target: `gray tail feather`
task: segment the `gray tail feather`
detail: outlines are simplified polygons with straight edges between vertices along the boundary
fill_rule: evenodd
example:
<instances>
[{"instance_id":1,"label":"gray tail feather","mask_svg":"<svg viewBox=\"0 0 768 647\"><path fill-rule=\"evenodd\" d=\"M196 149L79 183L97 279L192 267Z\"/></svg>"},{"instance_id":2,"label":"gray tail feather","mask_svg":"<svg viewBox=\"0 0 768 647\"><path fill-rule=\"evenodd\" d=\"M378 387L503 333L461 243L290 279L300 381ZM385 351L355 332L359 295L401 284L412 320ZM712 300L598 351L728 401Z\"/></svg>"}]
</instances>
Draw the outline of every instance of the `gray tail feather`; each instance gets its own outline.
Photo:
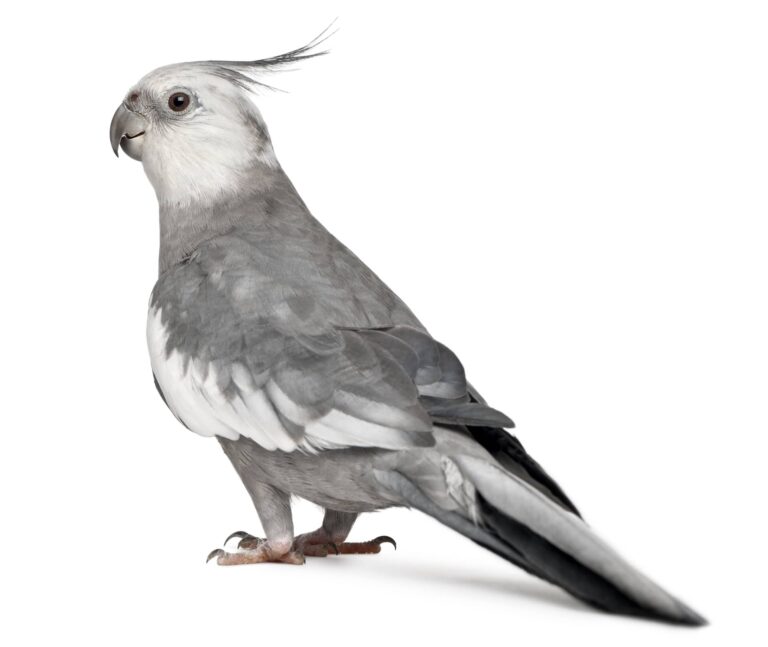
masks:
<instances>
[{"instance_id":1,"label":"gray tail feather","mask_svg":"<svg viewBox=\"0 0 768 647\"><path fill-rule=\"evenodd\" d=\"M497 509L479 496L478 498L483 525L489 534L504 544L507 552L500 552L480 539L475 541L526 570L530 573L562 588L575 597L599 609L612 613L641 617L686 625L698 626L707 623L702 617L678 601L677 608L671 612L659 609L650 604L636 600L606 578L583 564L579 560L565 552L528 528Z\"/></svg>"},{"instance_id":2,"label":"gray tail feather","mask_svg":"<svg viewBox=\"0 0 768 647\"><path fill-rule=\"evenodd\" d=\"M683 625L698 626L706 624L706 620L694 611L659 587L631 566L597 536L578 516L567 511L512 475L485 461L467 457L455 457L463 473L476 487L477 520L440 508L410 480L398 472L376 472L376 477L386 486L397 491L411 506L429 515L533 575L559 586L578 599L607 612L641 617Z\"/></svg>"}]
</instances>

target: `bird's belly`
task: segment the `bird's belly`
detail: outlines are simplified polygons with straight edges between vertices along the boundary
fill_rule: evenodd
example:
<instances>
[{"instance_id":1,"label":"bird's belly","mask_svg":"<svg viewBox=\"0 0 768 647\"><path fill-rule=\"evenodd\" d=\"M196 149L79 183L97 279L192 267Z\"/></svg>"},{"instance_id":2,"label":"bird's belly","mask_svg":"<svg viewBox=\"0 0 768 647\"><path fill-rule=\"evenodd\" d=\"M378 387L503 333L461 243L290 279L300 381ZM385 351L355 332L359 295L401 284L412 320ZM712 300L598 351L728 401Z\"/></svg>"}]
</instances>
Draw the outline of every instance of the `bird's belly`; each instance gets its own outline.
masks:
<instances>
[{"instance_id":1,"label":"bird's belly","mask_svg":"<svg viewBox=\"0 0 768 647\"><path fill-rule=\"evenodd\" d=\"M236 441L218 439L247 488L250 480L269 484L279 489L308 500L323 507L348 512L365 512L390 507L398 503L384 492L372 476L374 464L386 450L355 449L329 450L317 453L270 451L265 449L247 438L242 437Z\"/></svg>"}]
</instances>

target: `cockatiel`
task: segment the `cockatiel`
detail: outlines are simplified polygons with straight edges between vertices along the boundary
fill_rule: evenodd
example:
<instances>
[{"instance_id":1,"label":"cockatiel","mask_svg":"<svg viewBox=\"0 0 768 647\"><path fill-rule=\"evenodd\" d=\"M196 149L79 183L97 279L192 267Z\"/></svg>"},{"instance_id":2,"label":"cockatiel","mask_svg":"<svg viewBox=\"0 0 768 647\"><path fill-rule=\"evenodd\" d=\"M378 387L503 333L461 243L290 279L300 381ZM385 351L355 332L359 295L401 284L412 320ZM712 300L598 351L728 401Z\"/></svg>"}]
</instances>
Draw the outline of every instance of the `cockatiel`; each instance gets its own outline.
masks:
<instances>
[{"instance_id":1,"label":"cockatiel","mask_svg":"<svg viewBox=\"0 0 768 647\"><path fill-rule=\"evenodd\" d=\"M467 381L459 358L430 334L409 309L369 268L315 220L277 161L265 122L251 99L251 91L263 85L263 73L319 54L320 36L306 46L272 58L245 62L207 61L170 65L150 72L128 91L109 127L112 148L140 161L158 197L160 224L159 277L151 296L146 333L156 387L170 410L193 433L216 437L253 500L266 536L262 540L239 530L237 551L214 550L209 557L224 565L270 562L303 563L305 556L324 556L330 553L376 553L389 536L355 544L345 541L359 513L402 505L422 511L509 561L602 610L690 625L704 624L703 618L636 570L592 532L561 488L507 431L513 421L488 405ZM295 537L289 500L295 494L326 509L321 528Z\"/></svg>"}]
</instances>

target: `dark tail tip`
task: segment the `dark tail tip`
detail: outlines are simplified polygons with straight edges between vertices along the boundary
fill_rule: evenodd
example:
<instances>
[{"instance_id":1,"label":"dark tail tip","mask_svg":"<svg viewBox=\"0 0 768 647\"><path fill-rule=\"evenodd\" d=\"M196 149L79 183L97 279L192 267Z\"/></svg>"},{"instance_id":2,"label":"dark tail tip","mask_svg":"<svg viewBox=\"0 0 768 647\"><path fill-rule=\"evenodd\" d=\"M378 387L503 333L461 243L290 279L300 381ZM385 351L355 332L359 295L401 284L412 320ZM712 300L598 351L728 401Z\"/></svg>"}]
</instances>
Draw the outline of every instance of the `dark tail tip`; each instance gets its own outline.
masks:
<instances>
[{"instance_id":1,"label":"dark tail tip","mask_svg":"<svg viewBox=\"0 0 768 647\"><path fill-rule=\"evenodd\" d=\"M498 544L480 544L544 580L562 588L575 597L590 605L606 612L643 618L686 626L702 626L707 624L707 620L678 600L677 607L673 613L663 612L635 600L612 583L522 524L509 517L478 495L478 501L484 526L491 535L509 548L509 552L498 550Z\"/></svg>"},{"instance_id":2,"label":"dark tail tip","mask_svg":"<svg viewBox=\"0 0 768 647\"><path fill-rule=\"evenodd\" d=\"M681 613L678 619L669 621L678 624L693 627L701 627L706 626L710 623L708 620L686 605L680 602Z\"/></svg>"}]
</instances>

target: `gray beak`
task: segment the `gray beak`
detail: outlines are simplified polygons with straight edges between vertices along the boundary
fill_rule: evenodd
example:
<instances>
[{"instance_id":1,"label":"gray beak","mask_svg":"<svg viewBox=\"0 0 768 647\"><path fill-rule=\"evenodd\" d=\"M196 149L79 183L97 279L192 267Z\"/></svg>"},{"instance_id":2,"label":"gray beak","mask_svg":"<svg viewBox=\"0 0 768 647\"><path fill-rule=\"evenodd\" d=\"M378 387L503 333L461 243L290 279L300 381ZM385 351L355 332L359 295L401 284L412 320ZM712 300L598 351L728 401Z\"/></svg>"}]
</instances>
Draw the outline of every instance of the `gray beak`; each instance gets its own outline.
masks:
<instances>
[{"instance_id":1,"label":"gray beak","mask_svg":"<svg viewBox=\"0 0 768 647\"><path fill-rule=\"evenodd\" d=\"M115 112L110 125L110 140L113 151L118 157L118 147L122 148L125 153L130 157L137 160L141 160L143 144L143 138L148 122L142 115L127 108L125 104L121 104Z\"/></svg>"}]
</instances>

